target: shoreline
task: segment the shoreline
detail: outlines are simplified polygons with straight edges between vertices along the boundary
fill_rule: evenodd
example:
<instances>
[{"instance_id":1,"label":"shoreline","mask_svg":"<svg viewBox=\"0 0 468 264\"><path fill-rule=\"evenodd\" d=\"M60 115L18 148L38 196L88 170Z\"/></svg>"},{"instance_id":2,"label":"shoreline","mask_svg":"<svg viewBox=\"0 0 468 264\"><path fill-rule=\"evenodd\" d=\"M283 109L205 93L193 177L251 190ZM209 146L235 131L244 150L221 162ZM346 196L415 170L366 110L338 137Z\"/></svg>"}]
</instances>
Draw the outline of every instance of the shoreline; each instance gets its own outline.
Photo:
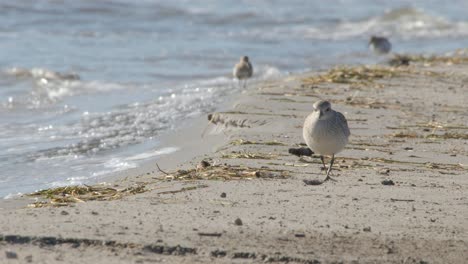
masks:
<instances>
[{"instance_id":1,"label":"shoreline","mask_svg":"<svg viewBox=\"0 0 468 264\"><path fill-rule=\"evenodd\" d=\"M47 205L43 208L14 208L0 201L1 220L0 249L14 251L21 260L31 257L34 263L39 259L45 263L91 261L102 263L117 263L163 261L180 263L285 262L312 263L352 262L363 263L462 263L468 259L464 250L468 247L468 213L465 209L468 180L465 176L468 170L467 117L468 86L467 81L468 60L458 61L416 61L410 67L365 66L337 67L321 73L311 72L287 76L279 80L254 82L243 94L234 96L233 105L212 114L209 127L202 140L198 140L208 124L206 117L200 117L177 133L169 135L161 148L182 140L189 142L180 151L159 157L157 162L166 175L158 170L152 161L121 174L111 184L117 189L143 184L145 192L121 195L116 199L72 203L58 207ZM302 123L317 99L330 99L333 108L346 115L351 131L350 142L344 151L338 154L333 175L337 182L314 186L303 185L303 179L323 179L319 159L306 157L299 158L288 154L288 148L297 147L302 143ZM208 160L211 166L196 169L201 160ZM25 198L10 202L29 203L35 198ZM11 261L5 254L0 254L0 263ZM392 180L392 186L382 184L383 180Z\"/></svg>"}]
</instances>

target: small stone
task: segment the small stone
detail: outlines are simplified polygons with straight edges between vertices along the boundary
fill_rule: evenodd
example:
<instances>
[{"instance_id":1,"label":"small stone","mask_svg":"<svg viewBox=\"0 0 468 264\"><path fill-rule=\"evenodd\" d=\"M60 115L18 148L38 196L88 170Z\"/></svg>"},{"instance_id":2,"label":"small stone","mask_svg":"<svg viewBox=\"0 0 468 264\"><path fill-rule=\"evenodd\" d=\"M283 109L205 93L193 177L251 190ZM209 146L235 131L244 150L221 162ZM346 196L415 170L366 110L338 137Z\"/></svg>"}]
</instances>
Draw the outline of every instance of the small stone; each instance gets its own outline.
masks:
<instances>
[{"instance_id":1,"label":"small stone","mask_svg":"<svg viewBox=\"0 0 468 264\"><path fill-rule=\"evenodd\" d=\"M6 252L5 250L6 258L9 259L17 259L18 257L17 253L12 251L7 250Z\"/></svg>"},{"instance_id":2,"label":"small stone","mask_svg":"<svg viewBox=\"0 0 468 264\"><path fill-rule=\"evenodd\" d=\"M98 212L94 211L92 211L91 214L94 215L98 215Z\"/></svg>"},{"instance_id":3,"label":"small stone","mask_svg":"<svg viewBox=\"0 0 468 264\"><path fill-rule=\"evenodd\" d=\"M307 185L319 185L323 184L323 181L318 180L314 179L312 180L303 180L303 182Z\"/></svg>"},{"instance_id":4,"label":"small stone","mask_svg":"<svg viewBox=\"0 0 468 264\"><path fill-rule=\"evenodd\" d=\"M25 257L25 261L29 263L31 263L33 260L33 256L31 255L29 255Z\"/></svg>"},{"instance_id":5,"label":"small stone","mask_svg":"<svg viewBox=\"0 0 468 264\"><path fill-rule=\"evenodd\" d=\"M364 230L362 231L367 232L371 232L371 227L366 227L362 229Z\"/></svg>"},{"instance_id":6,"label":"small stone","mask_svg":"<svg viewBox=\"0 0 468 264\"><path fill-rule=\"evenodd\" d=\"M226 198L227 196L228 195L224 192L222 193L221 193L220 197L222 198Z\"/></svg>"},{"instance_id":7,"label":"small stone","mask_svg":"<svg viewBox=\"0 0 468 264\"><path fill-rule=\"evenodd\" d=\"M390 169L386 168L384 168L378 171L378 173L382 175L389 175L390 171Z\"/></svg>"},{"instance_id":8,"label":"small stone","mask_svg":"<svg viewBox=\"0 0 468 264\"><path fill-rule=\"evenodd\" d=\"M295 237L301 238L305 237L305 234L301 233L297 233L299 234L295 234Z\"/></svg>"},{"instance_id":9,"label":"small stone","mask_svg":"<svg viewBox=\"0 0 468 264\"><path fill-rule=\"evenodd\" d=\"M242 220L239 218L237 218L234 222L235 225L242 226L243 224Z\"/></svg>"},{"instance_id":10,"label":"small stone","mask_svg":"<svg viewBox=\"0 0 468 264\"><path fill-rule=\"evenodd\" d=\"M384 185L395 185L395 183L391 180L385 179L387 180L383 180L381 183Z\"/></svg>"},{"instance_id":11,"label":"small stone","mask_svg":"<svg viewBox=\"0 0 468 264\"><path fill-rule=\"evenodd\" d=\"M66 211L61 211L61 215L68 215L70 214Z\"/></svg>"}]
</instances>

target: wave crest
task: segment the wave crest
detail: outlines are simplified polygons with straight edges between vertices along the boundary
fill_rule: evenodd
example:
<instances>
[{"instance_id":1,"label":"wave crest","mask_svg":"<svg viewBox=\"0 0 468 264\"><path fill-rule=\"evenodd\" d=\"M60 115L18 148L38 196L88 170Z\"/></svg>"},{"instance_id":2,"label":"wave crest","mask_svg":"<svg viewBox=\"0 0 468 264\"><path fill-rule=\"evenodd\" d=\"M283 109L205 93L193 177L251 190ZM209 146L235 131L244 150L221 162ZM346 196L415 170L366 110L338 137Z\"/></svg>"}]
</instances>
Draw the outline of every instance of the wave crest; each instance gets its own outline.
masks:
<instances>
[{"instance_id":1,"label":"wave crest","mask_svg":"<svg viewBox=\"0 0 468 264\"><path fill-rule=\"evenodd\" d=\"M49 107L53 104L63 100L64 98L86 93L91 93L104 92L119 89L124 89L124 86L116 83L112 83L96 81L83 81L79 75L75 73L53 71L45 68L33 68L29 69L25 68L13 67L0 72L0 78L12 86L19 86L23 85L27 87L21 89L23 93L17 93L13 96L8 97L6 101L0 104L0 108L13 109L35 109Z\"/></svg>"},{"instance_id":2,"label":"wave crest","mask_svg":"<svg viewBox=\"0 0 468 264\"><path fill-rule=\"evenodd\" d=\"M306 37L316 39L333 39L338 40L356 37L360 38L375 34L400 37L405 39L414 38L430 38L453 37L459 37L468 36L468 21L451 21L443 17L431 15L420 9L414 8L406 7L388 11L381 15L373 17L360 21L344 21L329 27L309 27L302 32Z\"/></svg>"}]
</instances>

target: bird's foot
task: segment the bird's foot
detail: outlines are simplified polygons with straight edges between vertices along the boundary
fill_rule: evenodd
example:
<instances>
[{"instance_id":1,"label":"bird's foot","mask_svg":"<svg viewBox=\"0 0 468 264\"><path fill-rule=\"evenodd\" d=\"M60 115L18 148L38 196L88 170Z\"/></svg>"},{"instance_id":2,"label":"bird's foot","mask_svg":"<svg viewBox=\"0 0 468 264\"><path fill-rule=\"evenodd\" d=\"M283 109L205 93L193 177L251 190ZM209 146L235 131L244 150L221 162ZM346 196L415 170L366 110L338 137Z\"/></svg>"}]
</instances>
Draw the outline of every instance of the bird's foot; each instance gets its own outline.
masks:
<instances>
[{"instance_id":1,"label":"bird's foot","mask_svg":"<svg viewBox=\"0 0 468 264\"><path fill-rule=\"evenodd\" d=\"M332 178L331 178L328 174L324 181L325 182L329 180L332 181L336 182L338 181Z\"/></svg>"}]
</instances>

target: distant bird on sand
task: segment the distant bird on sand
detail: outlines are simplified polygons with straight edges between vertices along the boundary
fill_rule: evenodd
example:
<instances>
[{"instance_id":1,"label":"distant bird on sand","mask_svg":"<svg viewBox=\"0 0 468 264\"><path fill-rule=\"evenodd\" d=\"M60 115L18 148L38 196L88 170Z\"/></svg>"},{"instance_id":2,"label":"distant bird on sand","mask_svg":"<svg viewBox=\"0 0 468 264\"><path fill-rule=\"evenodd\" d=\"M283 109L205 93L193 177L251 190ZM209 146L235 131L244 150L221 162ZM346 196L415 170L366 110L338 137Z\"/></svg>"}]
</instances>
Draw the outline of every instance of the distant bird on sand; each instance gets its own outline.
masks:
<instances>
[{"instance_id":1,"label":"distant bird on sand","mask_svg":"<svg viewBox=\"0 0 468 264\"><path fill-rule=\"evenodd\" d=\"M331 156L331 160L330 165L327 171L325 181L332 180L329 175L331 171L334 162L335 154L343 150L347 143L350 135L350 131L348 127L347 121L343 114L335 111L331 108L331 104L327 101L321 100L313 104L313 111L306 119L303 128L303 136L307 145L314 153L319 154L323 165L326 168L324 160L324 156ZM321 184L322 182L318 183L316 182L310 184ZM305 181L307 185L309 182Z\"/></svg>"},{"instance_id":2,"label":"distant bird on sand","mask_svg":"<svg viewBox=\"0 0 468 264\"><path fill-rule=\"evenodd\" d=\"M390 42L387 38L383 37L371 36L370 40L369 41L369 48L375 53L380 55L382 54L386 54L390 52L392 46Z\"/></svg>"},{"instance_id":3,"label":"distant bird on sand","mask_svg":"<svg viewBox=\"0 0 468 264\"><path fill-rule=\"evenodd\" d=\"M246 87L247 81L248 78L252 77L253 73L253 68L249 60L249 56L242 56L240 59L239 63L236 64L233 70L233 76L238 79L240 86L241 84L244 89Z\"/></svg>"}]
</instances>

